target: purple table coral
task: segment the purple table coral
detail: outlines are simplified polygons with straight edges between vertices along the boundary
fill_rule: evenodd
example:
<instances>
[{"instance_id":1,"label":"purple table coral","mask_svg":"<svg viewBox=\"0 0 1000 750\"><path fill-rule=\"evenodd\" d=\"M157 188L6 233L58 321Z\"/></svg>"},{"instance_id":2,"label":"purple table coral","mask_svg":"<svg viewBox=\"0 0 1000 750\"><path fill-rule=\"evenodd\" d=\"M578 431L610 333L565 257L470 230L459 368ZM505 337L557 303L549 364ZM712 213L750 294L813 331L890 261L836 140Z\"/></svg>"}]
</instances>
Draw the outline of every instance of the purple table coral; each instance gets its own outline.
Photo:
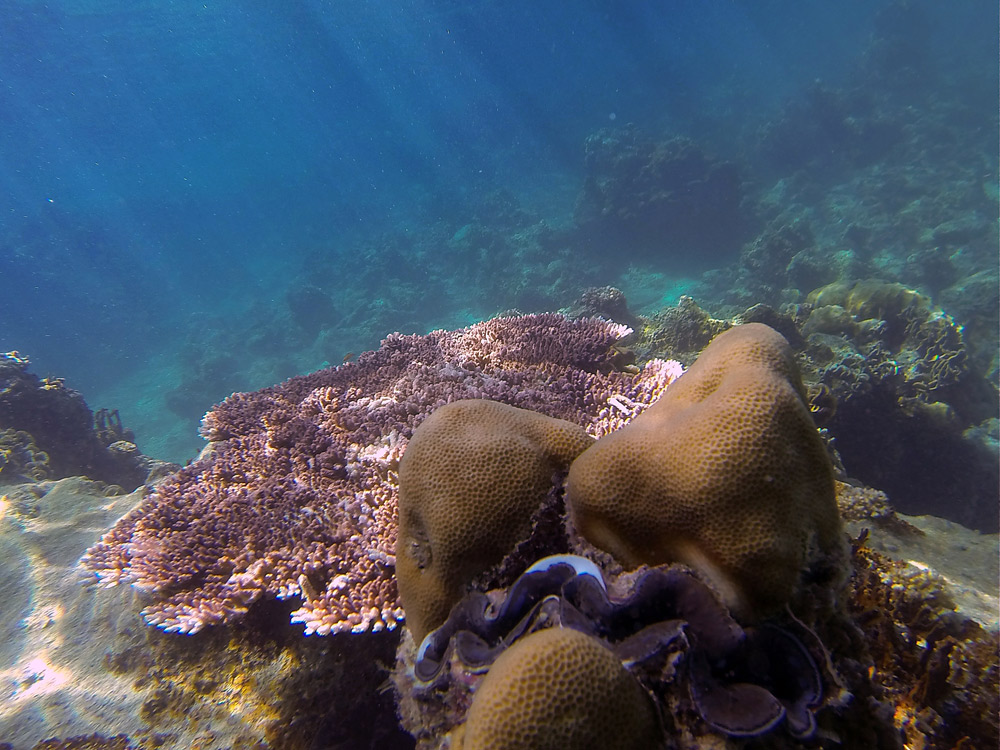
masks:
<instances>
[{"instance_id":1,"label":"purple table coral","mask_svg":"<svg viewBox=\"0 0 1000 750\"><path fill-rule=\"evenodd\" d=\"M654 401L681 371L679 363L651 360L638 374L611 372L612 346L630 329L599 319L571 320L556 314L496 318L455 332L436 331L424 336L393 334L353 363L313 373L252 393L236 393L206 415L201 432L212 443L203 456L165 481L86 553L81 564L106 586L127 582L146 593L152 602L142 611L147 621L167 631L189 633L241 617L260 596L300 597L301 605L291 620L305 625L305 634L391 629L403 618L393 573L397 522L397 464L415 427L438 406L457 399L488 398L582 424L595 438L619 427Z\"/></svg>"}]
</instances>

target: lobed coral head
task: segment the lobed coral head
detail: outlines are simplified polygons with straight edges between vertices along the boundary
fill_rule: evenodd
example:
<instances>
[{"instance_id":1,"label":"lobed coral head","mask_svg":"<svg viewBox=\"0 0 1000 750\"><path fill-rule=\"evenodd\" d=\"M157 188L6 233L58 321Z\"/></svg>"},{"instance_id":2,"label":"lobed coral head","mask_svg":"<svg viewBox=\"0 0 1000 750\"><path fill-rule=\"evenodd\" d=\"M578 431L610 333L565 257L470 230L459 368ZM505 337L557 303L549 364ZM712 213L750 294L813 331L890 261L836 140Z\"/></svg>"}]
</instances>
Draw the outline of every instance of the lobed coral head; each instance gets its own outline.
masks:
<instances>
[{"instance_id":1,"label":"lobed coral head","mask_svg":"<svg viewBox=\"0 0 1000 750\"><path fill-rule=\"evenodd\" d=\"M654 405L620 430L602 438L573 462L567 481L567 504L576 529L590 542L612 554L625 568L673 562L689 564L711 578L731 606L747 615L766 614L784 605L792 596L813 546L831 554L843 545L830 460L810 416L792 353L784 337L765 325L741 324L717 336L691 367Z\"/></svg>"},{"instance_id":2,"label":"lobed coral head","mask_svg":"<svg viewBox=\"0 0 1000 750\"><path fill-rule=\"evenodd\" d=\"M610 653L638 681L664 714L673 712L676 725L690 723L680 707L691 703L705 724L718 733L734 737L759 736L783 726L795 738L809 737L815 729L813 710L822 702L823 688L820 672L810 654L796 637L773 623L743 630L714 592L691 571L678 565L643 569L604 580L604 574L588 559L571 555L554 555L534 564L506 590L470 593L456 605L443 625L426 636L413 658L412 689L404 688L401 713L416 732L418 723L434 725L442 707L448 723L448 707L462 706L471 696L472 708L468 710L469 725L474 727L482 690L513 693L523 686L514 683L503 686L505 658L540 630L577 631ZM578 698L557 675L535 677L546 685L528 687L535 692L526 707L509 698L510 723L532 723L543 702L556 717ZM595 661L590 667L601 670L607 654L591 648L585 649ZM472 687L485 671L481 687Z\"/></svg>"},{"instance_id":3,"label":"lobed coral head","mask_svg":"<svg viewBox=\"0 0 1000 750\"><path fill-rule=\"evenodd\" d=\"M621 664L617 657L596 639L569 628L551 628L531 633L502 654L479 687L464 724L453 738L453 746L462 750L581 750L594 747L615 747L624 750L644 750L657 747L661 731L653 703L640 685Z\"/></svg>"},{"instance_id":4,"label":"lobed coral head","mask_svg":"<svg viewBox=\"0 0 1000 750\"><path fill-rule=\"evenodd\" d=\"M502 561L517 543L528 536L532 515L543 504L553 484L553 476L567 471L571 461L594 442L584 428L570 422L493 401L461 400L440 407L417 428L400 463L399 526L396 574L408 624L417 641L442 623L474 577Z\"/></svg>"}]
</instances>

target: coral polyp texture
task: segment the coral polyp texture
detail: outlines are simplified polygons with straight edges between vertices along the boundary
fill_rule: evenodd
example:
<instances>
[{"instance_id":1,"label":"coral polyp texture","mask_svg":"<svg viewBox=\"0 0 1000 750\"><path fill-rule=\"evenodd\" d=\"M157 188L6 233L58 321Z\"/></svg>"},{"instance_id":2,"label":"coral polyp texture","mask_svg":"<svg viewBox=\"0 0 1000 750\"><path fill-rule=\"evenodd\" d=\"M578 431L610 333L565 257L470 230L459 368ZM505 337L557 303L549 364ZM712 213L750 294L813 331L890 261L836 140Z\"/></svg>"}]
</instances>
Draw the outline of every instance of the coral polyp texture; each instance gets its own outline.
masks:
<instances>
[{"instance_id":1,"label":"coral polyp texture","mask_svg":"<svg viewBox=\"0 0 1000 750\"><path fill-rule=\"evenodd\" d=\"M553 486L553 475L567 472L570 463L594 441L580 425L493 401L475 399L453 402L438 409L417 428L400 463L399 540L397 547L397 580L409 627L418 641L443 622L474 576L502 561L518 542L528 536L532 519Z\"/></svg>"},{"instance_id":2,"label":"coral polyp texture","mask_svg":"<svg viewBox=\"0 0 1000 750\"><path fill-rule=\"evenodd\" d=\"M746 615L766 614L789 602L807 562L810 549L832 555L843 545L830 460L809 414L795 361L785 338L767 326L750 323L733 328L717 336L685 374L653 406L622 429L597 441L572 464L567 481L567 506L580 535L611 554L627 568L674 562L689 564L712 579L730 606Z\"/></svg>"},{"instance_id":3,"label":"coral polyp texture","mask_svg":"<svg viewBox=\"0 0 1000 750\"><path fill-rule=\"evenodd\" d=\"M211 443L201 457L158 486L140 506L120 520L84 557L81 564L106 585L129 583L146 593L150 602L143 613L148 622L168 631L190 633L238 618L260 597L299 597L301 605L291 616L310 634L392 628L402 616L394 575L397 528L397 469L413 430L440 405L463 399L490 399L577 424L595 437L608 433L653 403L681 370L676 363L654 360L636 374L613 372L613 345L630 329L601 319L570 320L555 314L497 318L456 331L436 331L426 335L389 335L378 350L363 354L356 362L295 378L258 392L234 394L204 417L202 432Z\"/></svg>"},{"instance_id":4,"label":"coral polyp texture","mask_svg":"<svg viewBox=\"0 0 1000 750\"><path fill-rule=\"evenodd\" d=\"M596 747L611 747L636 750L659 747L662 730L652 701L640 684L622 665L618 657L595 638L569 628L550 628L527 635L499 657L476 692L465 724L456 731L452 746L464 750L496 749L555 750L573 750Z\"/></svg>"}]
</instances>

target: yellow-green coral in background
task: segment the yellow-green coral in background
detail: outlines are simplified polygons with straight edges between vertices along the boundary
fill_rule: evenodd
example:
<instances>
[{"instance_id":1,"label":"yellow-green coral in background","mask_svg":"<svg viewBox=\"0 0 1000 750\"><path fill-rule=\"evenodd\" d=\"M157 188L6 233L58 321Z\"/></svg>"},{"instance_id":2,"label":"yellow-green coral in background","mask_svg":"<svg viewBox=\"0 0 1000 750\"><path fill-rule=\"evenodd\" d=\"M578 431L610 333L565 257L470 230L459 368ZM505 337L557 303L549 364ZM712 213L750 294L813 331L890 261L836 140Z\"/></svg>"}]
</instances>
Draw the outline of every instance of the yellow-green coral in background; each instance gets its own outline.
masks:
<instances>
[{"instance_id":1,"label":"yellow-green coral in background","mask_svg":"<svg viewBox=\"0 0 1000 750\"><path fill-rule=\"evenodd\" d=\"M875 280L862 280L854 283L836 282L813 291L807 299L814 307L803 326L804 332L832 333L870 339L889 350L896 372L903 377L913 395L924 399L937 400L932 395L935 390L956 384L967 366L967 358L961 328L951 317L933 305L929 298L900 284Z\"/></svg>"},{"instance_id":2,"label":"yellow-green coral in background","mask_svg":"<svg viewBox=\"0 0 1000 750\"><path fill-rule=\"evenodd\" d=\"M37 446L32 436L23 430L5 429L0 432L0 479L7 481L17 481L23 478L39 481L51 477L48 454Z\"/></svg>"}]
</instances>

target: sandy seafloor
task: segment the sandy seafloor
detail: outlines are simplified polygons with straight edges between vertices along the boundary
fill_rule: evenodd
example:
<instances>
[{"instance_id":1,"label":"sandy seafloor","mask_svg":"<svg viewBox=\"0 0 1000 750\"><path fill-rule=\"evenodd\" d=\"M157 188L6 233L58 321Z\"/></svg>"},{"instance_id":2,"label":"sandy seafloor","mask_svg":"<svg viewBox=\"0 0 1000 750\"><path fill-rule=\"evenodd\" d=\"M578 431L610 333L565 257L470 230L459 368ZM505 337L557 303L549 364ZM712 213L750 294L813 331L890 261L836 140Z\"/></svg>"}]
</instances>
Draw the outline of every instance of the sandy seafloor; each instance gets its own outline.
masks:
<instances>
[{"instance_id":1,"label":"sandy seafloor","mask_svg":"<svg viewBox=\"0 0 1000 750\"><path fill-rule=\"evenodd\" d=\"M0 596L4 604L0 625L0 738L13 750L25 750L50 737L68 738L98 733L107 737L122 734L171 747L224 748L243 746L249 736L262 736L266 725L277 718L255 691L242 692L239 674L231 679L226 701L217 697L189 706L184 713L154 711L163 688L131 665L144 663L140 653L150 649L149 634L193 647L196 640L184 635L158 635L141 621L139 600L130 587L100 588L84 584L76 561L116 520L141 500L142 490L108 498L104 485L81 478L66 479L6 487L0 503ZM992 632L998 632L999 535L983 534L933 516L899 516L926 535L901 534L860 520L847 523L847 531L854 537L864 528L870 528L869 547L914 569L935 574L963 617L972 618Z\"/></svg>"}]
</instances>

